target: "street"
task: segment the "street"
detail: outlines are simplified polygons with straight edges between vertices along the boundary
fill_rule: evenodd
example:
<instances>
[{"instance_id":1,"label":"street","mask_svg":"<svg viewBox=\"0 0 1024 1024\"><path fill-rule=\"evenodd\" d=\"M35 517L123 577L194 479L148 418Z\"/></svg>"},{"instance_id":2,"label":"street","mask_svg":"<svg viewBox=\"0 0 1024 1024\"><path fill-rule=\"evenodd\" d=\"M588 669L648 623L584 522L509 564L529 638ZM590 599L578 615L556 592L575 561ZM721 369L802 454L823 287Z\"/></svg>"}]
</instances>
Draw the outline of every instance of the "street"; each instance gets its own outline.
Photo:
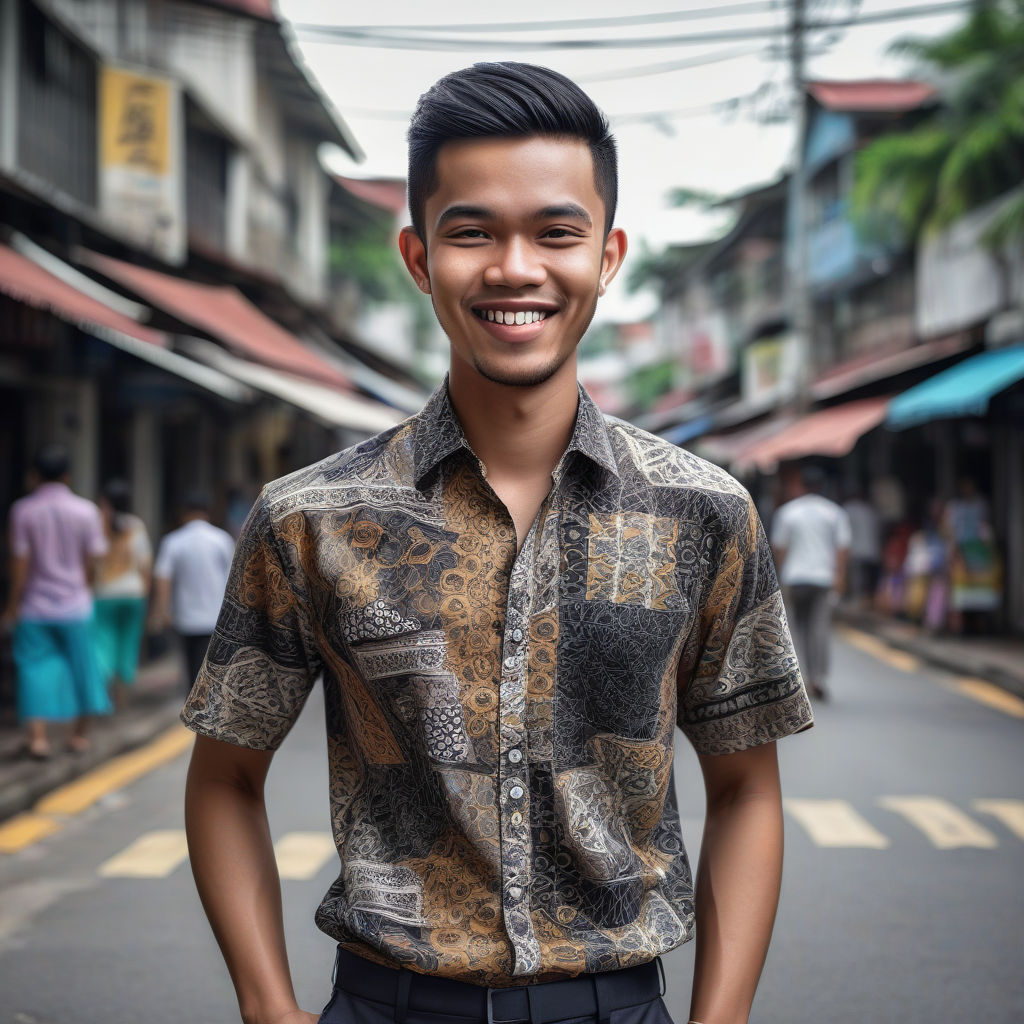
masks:
<instances>
[{"instance_id":1,"label":"street","mask_svg":"<svg viewBox=\"0 0 1024 1024\"><path fill-rule=\"evenodd\" d=\"M1007 1024L1024 1020L1024 978L1019 967L1024 940L1024 760L1022 703L979 681L954 679L862 634L846 631L835 638L831 702L817 706L816 728L779 744L787 804L787 848L782 900L773 943L751 1020L759 1024L878 1021L929 1024L959 1021ZM181 801L187 757L183 753L126 788L109 794L37 843L0 858L0 1023L5 1024L181 1024L231 1024L238 1019L230 984L194 891L183 840ZM327 789L321 701L316 694L277 757L268 785L270 811L281 867L291 963L301 1004L318 1010L328 997L333 946L312 924L313 912L337 869L327 825ZM693 863L699 848L703 798L696 758L681 737L675 766L684 831ZM669 1008L677 1022L686 1022L693 943L665 957Z\"/></svg>"}]
</instances>

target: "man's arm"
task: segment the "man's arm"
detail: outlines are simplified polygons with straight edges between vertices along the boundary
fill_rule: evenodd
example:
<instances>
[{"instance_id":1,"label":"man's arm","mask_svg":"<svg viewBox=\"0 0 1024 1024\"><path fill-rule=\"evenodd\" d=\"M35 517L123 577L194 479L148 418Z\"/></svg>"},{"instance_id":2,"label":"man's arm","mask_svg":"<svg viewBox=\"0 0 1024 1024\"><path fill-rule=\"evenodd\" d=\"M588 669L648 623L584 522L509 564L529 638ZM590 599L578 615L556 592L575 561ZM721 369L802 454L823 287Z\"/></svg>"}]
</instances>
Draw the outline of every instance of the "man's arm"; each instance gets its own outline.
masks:
<instances>
[{"instance_id":1,"label":"man's arm","mask_svg":"<svg viewBox=\"0 0 1024 1024\"><path fill-rule=\"evenodd\" d=\"M262 790L273 752L248 749L198 735L193 752L186 787L185 818L191 864L199 895L235 986L242 1020L249 1024L316 1024L317 1016L300 1010L296 1003L285 946L280 885Z\"/></svg>"},{"instance_id":2,"label":"man's arm","mask_svg":"<svg viewBox=\"0 0 1024 1024\"><path fill-rule=\"evenodd\" d=\"M16 619L27 577L30 555L22 555L12 554L9 562L10 584L7 600L2 618L5 627L13 626Z\"/></svg>"},{"instance_id":3,"label":"man's arm","mask_svg":"<svg viewBox=\"0 0 1024 1024\"><path fill-rule=\"evenodd\" d=\"M770 942L780 890L783 846L782 804L775 744L766 743L735 754L699 756L708 801L696 886L696 957L690 1017L701 1024L746 1024Z\"/></svg>"}]
</instances>

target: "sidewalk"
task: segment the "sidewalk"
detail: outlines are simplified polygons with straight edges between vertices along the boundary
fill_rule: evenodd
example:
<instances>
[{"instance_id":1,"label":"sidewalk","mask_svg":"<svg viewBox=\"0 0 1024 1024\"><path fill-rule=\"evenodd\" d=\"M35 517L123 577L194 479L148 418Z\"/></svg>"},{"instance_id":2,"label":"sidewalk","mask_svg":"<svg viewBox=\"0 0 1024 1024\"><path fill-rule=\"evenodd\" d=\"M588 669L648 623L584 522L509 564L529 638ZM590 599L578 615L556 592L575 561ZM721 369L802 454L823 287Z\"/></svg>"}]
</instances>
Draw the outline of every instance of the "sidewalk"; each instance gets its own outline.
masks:
<instances>
[{"instance_id":1,"label":"sidewalk","mask_svg":"<svg viewBox=\"0 0 1024 1024\"><path fill-rule=\"evenodd\" d=\"M24 734L11 723L0 724L0 822L32 807L42 795L78 777L115 756L146 743L176 722L184 698L181 666L177 654L172 652L144 665L140 672L125 709L97 722L91 734L92 748L84 754L73 754L62 749L62 741L56 728L52 730L54 754L48 761L37 761L23 754Z\"/></svg>"},{"instance_id":2,"label":"sidewalk","mask_svg":"<svg viewBox=\"0 0 1024 1024\"><path fill-rule=\"evenodd\" d=\"M874 635L894 648L913 654L928 663L955 674L986 680L1024 699L1024 640L1002 637L969 636L963 637L950 634L933 635L914 624L843 604L836 611L836 621Z\"/></svg>"}]
</instances>

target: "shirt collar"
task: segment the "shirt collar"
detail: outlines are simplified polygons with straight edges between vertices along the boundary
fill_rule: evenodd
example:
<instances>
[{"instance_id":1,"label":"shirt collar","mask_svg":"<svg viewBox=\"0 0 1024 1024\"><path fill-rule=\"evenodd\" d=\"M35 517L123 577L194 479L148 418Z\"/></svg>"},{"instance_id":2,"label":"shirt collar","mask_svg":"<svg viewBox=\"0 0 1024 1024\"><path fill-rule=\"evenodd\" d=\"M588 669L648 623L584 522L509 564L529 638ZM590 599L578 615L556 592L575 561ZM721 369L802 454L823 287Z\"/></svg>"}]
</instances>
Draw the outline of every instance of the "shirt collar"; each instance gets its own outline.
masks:
<instances>
[{"instance_id":1,"label":"shirt collar","mask_svg":"<svg viewBox=\"0 0 1024 1024\"><path fill-rule=\"evenodd\" d=\"M473 454L450 400L447 374L415 419L412 440L415 481L416 486L439 464L458 450L463 449ZM577 451L618 478L619 474L604 417L582 385L578 384L579 400L576 422L566 453ZM558 466L563 466L566 460L564 455Z\"/></svg>"}]
</instances>

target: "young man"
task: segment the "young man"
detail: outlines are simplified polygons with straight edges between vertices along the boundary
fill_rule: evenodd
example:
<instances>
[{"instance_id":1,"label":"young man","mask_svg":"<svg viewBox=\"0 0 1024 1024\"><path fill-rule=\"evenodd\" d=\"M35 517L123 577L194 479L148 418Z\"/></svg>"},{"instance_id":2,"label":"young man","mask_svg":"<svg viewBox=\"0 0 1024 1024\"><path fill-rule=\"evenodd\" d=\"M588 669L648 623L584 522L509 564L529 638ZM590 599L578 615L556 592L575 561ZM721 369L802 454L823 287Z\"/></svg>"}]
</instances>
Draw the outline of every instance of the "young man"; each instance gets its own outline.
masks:
<instances>
[{"instance_id":1,"label":"young man","mask_svg":"<svg viewBox=\"0 0 1024 1024\"><path fill-rule=\"evenodd\" d=\"M800 467L791 499L776 511L772 525L772 543L787 601L802 672L812 696L821 700L826 699L833 594L844 593L851 538L850 519L841 507L823 496L825 477L820 467L808 464Z\"/></svg>"},{"instance_id":2,"label":"young man","mask_svg":"<svg viewBox=\"0 0 1024 1024\"><path fill-rule=\"evenodd\" d=\"M63 445L51 445L40 450L33 462L31 494L15 502L10 511L11 584L3 617L4 627L13 627L13 652L17 673L19 718L28 725L28 754L43 760L52 754L48 722L71 722L68 745L74 752L84 752L89 746L88 728L91 718L111 711L105 679L95 653L92 631L93 598L90 588L95 579L96 563L108 548L98 506L70 490L70 457Z\"/></svg>"},{"instance_id":3,"label":"young man","mask_svg":"<svg viewBox=\"0 0 1024 1024\"><path fill-rule=\"evenodd\" d=\"M193 491L186 494L183 504L184 520L181 526L167 534L161 542L154 568L154 596L151 622L155 628L162 629L171 624L179 637L184 654L186 671L186 690L191 687L201 668L218 616L224 596L236 544L231 535L210 523L209 518L212 501L204 491Z\"/></svg>"},{"instance_id":4,"label":"young man","mask_svg":"<svg viewBox=\"0 0 1024 1024\"><path fill-rule=\"evenodd\" d=\"M317 1017L296 1008L283 941L280 898L261 791L270 760L321 673L327 708L333 823L342 869L318 911L317 924L339 942L337 981L324 1022L664 1021L657 956L699 935L692 1015L703 1024L746 1022L771 932L781 871L782 825L774 739L810 726L811 715L789 639L769 550L747 494L723 472L625 423L603 417L576 381L576 348L625 252L626 238L614 225L616 152L603 116L578 86L546 68L504 63L478 65L443 78L422 98L410 128L409 197L414 225L401 233L401 253L451 341L450 373L421 413L389 432L266 487L245 526L220 622L183 719L198 733L187 793L187 823L197 884L235 982L243 1019L256 1024L313 1024ZM709 813L695 894L671 784L677 722L701 754Z\"/></svg>"}]
</instances>

